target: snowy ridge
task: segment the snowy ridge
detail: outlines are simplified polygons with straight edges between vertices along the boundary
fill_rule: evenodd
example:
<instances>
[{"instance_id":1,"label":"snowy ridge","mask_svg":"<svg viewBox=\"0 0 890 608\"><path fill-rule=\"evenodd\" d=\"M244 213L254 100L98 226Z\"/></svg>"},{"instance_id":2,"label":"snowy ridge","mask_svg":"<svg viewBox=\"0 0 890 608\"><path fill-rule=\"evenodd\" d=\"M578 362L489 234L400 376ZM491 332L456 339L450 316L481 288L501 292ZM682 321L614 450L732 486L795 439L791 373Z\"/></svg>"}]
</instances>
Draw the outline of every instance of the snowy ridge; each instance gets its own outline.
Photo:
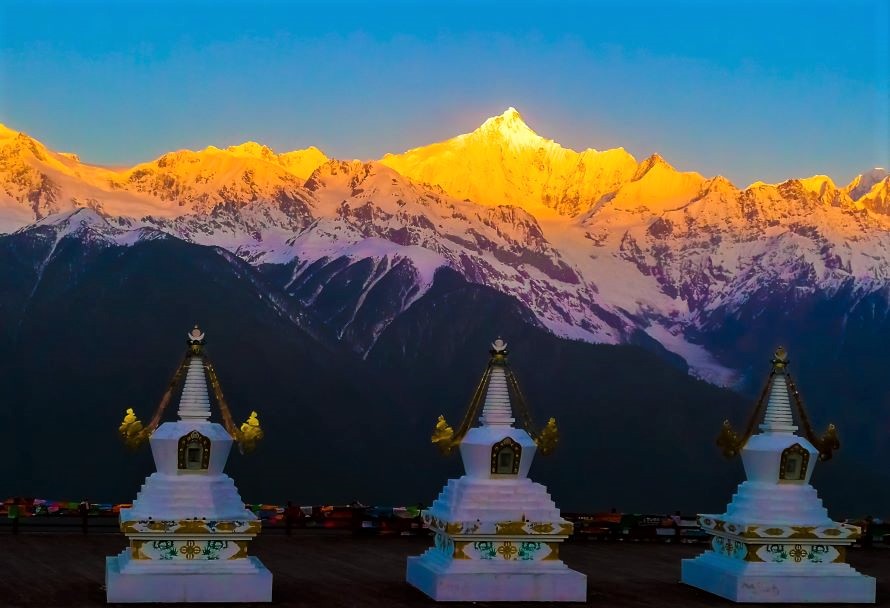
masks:
<instances>
[{"instance_id":1,"label":"snowy ridge","mask_svg":"<svg viewBox=\"0 0 890 608\"><path fill-rule=\"evenodd\" d=\"M51 230L55 239L84 238L108 246L125 246L166 235L226 250L253 266L290 268L282 288L308 306L326 304L338 335L366 353L387 325L428 291L438 268L448 267L477 282L518 298L557 336L606 343L630 342L642 333L685 359L695 375L725 385L738 380L699 340L726 320L778 293L830 296L843 291L855 299L890 290L890 174L878 168L841 187L824 175L739 188L723 178L678 171L656 153L639 163L623 150L574 152L536 134L512 108L465 135L372 162L328 160L317 148L280 154L252 141L228 148L173 152L132 168L112 169L85 164L74 155L53 152L26 135L0 127L0 231Z\"/></svg>"},{"instance_id":2,"label":"snowy ridge","mask_svg":"<svg viewBox=\"0 0 890 608\"><path fill-rule=\"evenodd\" d=\"M633 157L621 148L604 151L589 149L579 152L562 147L554 141L541 137L528 127L514 108L510 108L501 115L488 119L475 131L441 142L408 151L402 154L388 154L380 161L413 180L439 186L453 196L487 205L511 204L521 206L537 214L556 213L571 216L587 209L602 197L633 177L638 165Z\"/></svg>"}]
</instances>

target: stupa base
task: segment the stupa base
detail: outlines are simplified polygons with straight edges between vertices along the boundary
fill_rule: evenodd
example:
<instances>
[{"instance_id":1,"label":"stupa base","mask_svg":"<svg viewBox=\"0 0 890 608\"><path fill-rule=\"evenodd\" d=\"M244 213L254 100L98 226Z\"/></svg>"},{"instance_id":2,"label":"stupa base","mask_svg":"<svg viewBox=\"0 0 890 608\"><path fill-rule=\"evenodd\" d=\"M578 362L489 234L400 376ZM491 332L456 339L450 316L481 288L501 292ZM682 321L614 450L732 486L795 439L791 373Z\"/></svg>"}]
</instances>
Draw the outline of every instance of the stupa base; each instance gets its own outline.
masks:
<instances>
[{"instance_id":1,"label":"stupa base","mask_svg":"<svg viewBox=\"0 0 890 608\"><path fill-rule=\"evenodd\" d=\"M860 573L845 563L813 564L776 564L754 563L722 557L709 551L695 559L682 559L681 582L738 603L875 603L875 579Z\"/></svg>"},{"instance_id":2,"label":"stupa base","mask_svg":"<svg viewBox=\"0 0 890 608\"><path fill-rule=\"evenodd\" d=\"M187 602L264 603L272 601L272 573L255 557L219 562L182 561L147 564L135 564L126 551L120 555L106 557L106 602L111 603L183 603ZM235 565L231 561L241 562Z\"/></svg>"},{"instance_id":3,"label":"stupa base","mask_svg":"<svg viewBox=\"0 0 890 608\"><path fill-rule=\"evenodd\" d=\"M586 576L570 569L561 562L543 565L539 562L498 562L490 563L475 561L471 564L462 563L458 566L452 561L430 559L426 554L408 558L406 581L436 601L446 601L585 602L587 594Z\"/></svg>"}]
</instances>

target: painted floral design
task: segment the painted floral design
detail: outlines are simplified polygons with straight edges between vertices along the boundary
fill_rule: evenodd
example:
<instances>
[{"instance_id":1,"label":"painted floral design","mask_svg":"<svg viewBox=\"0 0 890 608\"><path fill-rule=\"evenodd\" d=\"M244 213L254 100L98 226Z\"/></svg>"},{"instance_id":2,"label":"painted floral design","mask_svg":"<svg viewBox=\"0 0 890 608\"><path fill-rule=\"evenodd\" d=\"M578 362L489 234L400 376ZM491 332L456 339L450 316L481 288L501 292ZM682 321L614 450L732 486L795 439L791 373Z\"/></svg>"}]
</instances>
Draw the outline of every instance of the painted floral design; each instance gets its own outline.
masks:
<instances>
[{"instance_id":1,"label":"painted floral design","mask_svg":"<svg viewBox=\"0 0 890 608\"><path fill-rule=\"evenodd\" d=\"M160 560L170 560L176 558L177 552L174 541L170 540L162 540L152 542L152 548L158 553Z\"/></svg>"},{"instance_id":2,"label":"painted floral design","mask_svg":"<svg viewBox=\"0 0 890 608\"><path fill-rule=\"evenodd\" d=\"M481 559L496 559L496 553L493 541L477 541L473 543L473 547L477 552Z\"/></svg>"},{"instance_id":3,"label":"painted floral design","mask_svg":"<svg viewBox=\"0 0 890 608\"><path fill-rule=\"evenodd\" d=\"M220 551L228 547L228 541L222 540L210 540L206 542L205 547L202 552L202 555L209 560L218 560Z\"/></svg>"},{"instance_id":4,"label":"painted floral design","mask_svg":"<svg viewBox=\"0 0 890 608\"><path fill-rule=\"evenodd\" d=\"M192 560L195 556L200 554L201 550L196 544L195 540L188 540L179 550L187 560Z\"/></svg>"},{"instance_id":5,"label":"painted floral design","mask_svg":"<svg viewBox=\"0 0 890 608\"><path fill-rule=\"evenodd\" d=\"M542 547L543 543L537 541L533 542L522 542L519 544L518 557L519 560L531 560L535 559L535 556Z\"/></svg>"},{"instance_id":6,"label":"painted floral design","mask_svg":"<svg viewBox=\"0 0 890 608\"><path fill-rule=\"evenodd\" d=\"M447 535L437 532L434 541L435 547L450 557L454 552L454 541Z\"/></svg>"},{"instance_id":7,"label":"painted floral design","mask_svg":"<svg viewBox=\"0 0 890 608\"><path fill-rule=\"evenodd\" d=\"M793 559L795 562L799 563L808 556L808 552L801 546L803 545L793 545L792 549L788 553L789 557Z\"/></svg>"},{"instance_id":8,"label":"painted floral design","mask_svg":"<svg viewBox=\"0 0 890 608\"><path fill-rule=\"evenodd\" d=\"M506 541L501 544L497 549L497 553L502 556L506 560L513 559L513 556L517 554L519 550L512 542Z\"/></svg>"},{"instance_id":9,"label":"painted floral design","mask_svg":"<svg viewBox=\"0 0 890 608\"><path fill-rule=\"evenodd\" d=\"M152 532L159 532L179 534L225 534L229 533L248 534L257 534L261 528L261 522L257 520L248 521L224 520L219 521L198 519L189 519L185 520L153 520L123 521L120 525L122 531L126 534Z\"/></svg>"},{"instance_id":10,"label":"painted floral design","mask_svg":"<svg viewBox=\"0 0 890 608\"><path fill-rule=\"evenodd\" d=\"M747 548L744 543L730 539L724 538L716 535L712 540L712 547L715 552L724 556L736 559L744 559L747 554Z\"/></svg>"},{"instance_id":11,"label":"painted floral design","mask_svg":"<svg viewBox=\"0 0 890 608\"><path fill-rule=\"evenodd\" d=\"M233 559L245 556L241 554L246 552L246 542L243 548L237 541L221 540L207 540L199 538L184 540L157 540L144 544L137 544L136 559L173 560L214 560Z\"/></svg>"},{"instance_id":12,"label":"painted floral design","mask_svg":"<svg viewBox=\"0 0 890 608\"><path fill-rule=\"evenodd\" d=\"M812 563L822 563L824 558L831 551L831 547L827 545L815 545L811 547L810 552L808 556L808 560Z\"/></svg>"},{"instance_id":13,"label":"painted floral design","mask_svg":"<svg viewBox=\"0 0 890 608\"><path fill-rule=\"evenodd\" d=\"M772 545L767 545L766 548L767 553L769 554L774 562L783 562L788 560L789 555L785 545L776 544Z\"/></svg>"}]
</instances>

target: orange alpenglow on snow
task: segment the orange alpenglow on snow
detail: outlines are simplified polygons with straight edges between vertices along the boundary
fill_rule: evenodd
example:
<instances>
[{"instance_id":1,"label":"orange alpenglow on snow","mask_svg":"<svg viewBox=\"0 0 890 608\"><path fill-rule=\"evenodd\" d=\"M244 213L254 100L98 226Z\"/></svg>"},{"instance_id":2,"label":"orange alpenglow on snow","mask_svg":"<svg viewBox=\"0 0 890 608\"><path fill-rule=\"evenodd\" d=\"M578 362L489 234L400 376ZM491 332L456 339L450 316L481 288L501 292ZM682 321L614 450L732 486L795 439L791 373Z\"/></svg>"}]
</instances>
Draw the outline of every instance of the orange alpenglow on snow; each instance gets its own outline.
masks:
<instances>
[{"instance_id":1,"label":"orange alpenglow on snow","mask_svg":"<svg viewBox=\"0 0 890 608\"><path fill-rule=\"evenodd\" d=\"M501 114L487 119L475 131L398 154L386 154L379 162L414 182L437 186L450 196L486 206L515 205L533 214L540 221L567 219L608 209L619 214L643 212L646 217L685 208L721 186L728 198L737 198L743 192L718 175L710 180L695 172L679 172L657 153L639 162L623 149L574 151L535 133L512 106ZM175 218L189 212L206 213L217 205L234 200L244 202L276 199L283 192L289 199L329 158L315 146L280 154L253 140L223 149L211 146L199 151L179 150L131 167L103 167L83 162L76 154L55 152L27 135L0 125L0 203L13 199L2 209L0 232L13 230L46 216L82 207L94 207L103 214L131 217ZM820 175L769 185L756 182L744 190L773 189L796 190L815 195L822 204L862 208L881 214L890 213L890 174L879 167L855 178L849 185L839 189L828 176ZM3 174L15 175L15 179L3 181Z\"/></svg>"},{"instance_id":2,"label":"orange alpenglow on snow","mask_svg":"<svg viewBox=\"0 0 890 608\"><path fill-rule=\"evenodd\" d=\"M0 203L7 196L29 203L21 209L22 221L12 218L6 222L13 226L33 222L35 210L39 217L80 207L95 207L105 213L131 217L152 216L169 218L179 216L185 211L209 211L228 192L242 192L255 197L272 196L281 188L299 188L316 168L329 159L315 147L279 154L260 144L249 142L223 150L212 146L200 151L182 150L165 154L154 160L131 167L106 167L84 163L76 154L54 152L35 139L0 124L0 179L5 172L18 176L12 183L0 184Z\"/></svg>"},{"instance_id":3,"label":"orange alpenglow on snow","mask_svg":"<svg viewBox=\"0 0 890 608\"><path fill-rule=\"evenodd\" d=\"M654 154L641 163L631 181L620 188L611 200L609 204L612 209L631 211L644 207L649 211L657 214L680 206L690 201L698 195L707 180L696 172L678 172L658 154Z\"/></svg>"},{"instance_id":4,"label":"orange alpenglow on snow","mask_svg":"<svg viewBox=\"0 0 890 608\"><path fill-rule=\"evenodd\" d=\"M685 331L716 311L738 311L750 295L793 280L832 294L850 283L870 294L890 272L888 260L873 253L890 249L890 175L885 169L870 169L841 188L822 175L737 187L724 177L677 171L657 153L639 162L622 149L573 151L536 134L512 107L467 134L371 162L329 160L316 147L280 154L258 143L172 152L133 167L102 167L83 162L75 154L54 152L25 134L0 126L0 234L50 224L59 236L82 234L121 246L164 234L198 244L221 247L251 264L287 264L294 260L331 265L335 259L366 260L410 283L388 314L396 315L427 292L439 267L450 266L468 279L519 297L543 325L559 336L605 343L622 343L645 322L645 333L685 359L695 373L718 384L733 384L738 378L700 345L687 340Z\"/></svg>"},{"instance_id":5,"label":"orange alpenglow on snow","mask_svg":"<svg viewBox=\"0 0 890 608\"><path fill-rule=\"evenodd\" d=\"M541 207L553 209L564 215L574 215L590 207L601 197L632 178L637 170L637 161L622 148L604 151L589 149L579 152L564 148L552 140L540 137L524 122L518 111L511 107L502 114L488 119L475 131L441 142L413 149L401 154L387 154L380 161L413 180L438 185L455 198L466 198L485 205L513 204L531 211Z\"/></svg>"}]
</instances>

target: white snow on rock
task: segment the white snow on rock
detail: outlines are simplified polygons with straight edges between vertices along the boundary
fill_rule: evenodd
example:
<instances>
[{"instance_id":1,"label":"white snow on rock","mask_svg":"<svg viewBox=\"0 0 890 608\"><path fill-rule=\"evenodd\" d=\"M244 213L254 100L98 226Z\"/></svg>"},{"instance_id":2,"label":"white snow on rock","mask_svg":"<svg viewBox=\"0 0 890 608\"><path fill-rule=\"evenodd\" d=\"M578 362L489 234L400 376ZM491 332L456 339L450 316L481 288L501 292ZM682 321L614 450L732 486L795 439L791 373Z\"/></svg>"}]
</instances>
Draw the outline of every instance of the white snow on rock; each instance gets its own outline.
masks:
<instances>
[{"instance_id":1,"label":"white snow on rock","mask_svg":"<svg viewBox=\"0 0 890 608\"><path fill-rule=\"evenodd\" d=\"M382 276L399 267L406 309L429 289L438 268L451 267L470 281L487 285L521 300L551 332L567 338L621 344L640 330L686 360L694 375L722 385L732 384L739 378L687 335L707 329L717 315L733 315L763 292L779 288L830 295L849 287L854 299L890 287L890 173L874 168L841 188L825 175L738 188L723 177L678 171L657 153L639 163L623 149L575 152L536 134L513 107L468 134L370 162L330 160L315 148L279 154L253 141L224 149L173 152L134 167L115 169L85 164L75 154L53 152L29 136L0 126L0 233L51 227L57 240L69 236L125 246L166 234L199 244L224 248L251 264L294 264L294 280L315 262L371 260L374 269L353 315ZM382 332L389 318L373 331Z\"/></svg>"}]
</instances>

